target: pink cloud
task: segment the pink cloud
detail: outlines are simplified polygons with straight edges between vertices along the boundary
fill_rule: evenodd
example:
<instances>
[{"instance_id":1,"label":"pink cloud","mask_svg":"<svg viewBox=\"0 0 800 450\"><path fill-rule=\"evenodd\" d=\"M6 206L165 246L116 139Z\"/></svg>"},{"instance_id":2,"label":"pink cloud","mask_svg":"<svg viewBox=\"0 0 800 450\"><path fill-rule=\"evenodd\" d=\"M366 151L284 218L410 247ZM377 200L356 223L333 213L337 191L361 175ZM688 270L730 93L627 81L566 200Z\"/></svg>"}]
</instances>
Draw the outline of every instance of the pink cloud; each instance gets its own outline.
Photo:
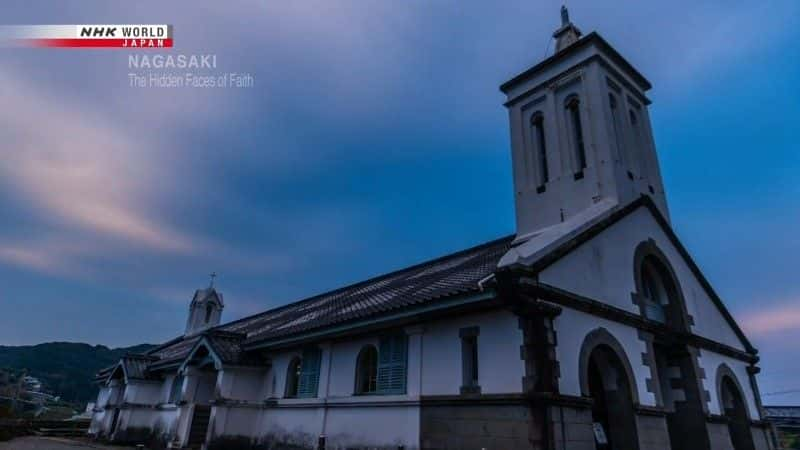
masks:
<instances>
[{"instance_id":1,"label":"pink cloud","mask_svg":"<svg viewBox=\"0 0 800 450\"><path fill-rule=\"evenodd\" d=\"M742 321L742 325L746 332L755 336L761 336L796 330L800 330L800 302L796 302L782 304L771 308L747 313Z\"/></svg>"},{"instance_id":2,"label":"pink cloud","mask_svg":"<svg viewBox=\"0 0 800 450\"><path fill-rule=\"evenodd\" d=\"M195 246L191 237L159 221L153 208L148 207L148 185L157 181L152 179L152 162L147 159L156 147L149 141L121 130L97 112L77 101L70 101L69 96L49 94L42 89L26 85L22 77L0 70L0 92L11 108L4 108L0 113L1 132L4 140L14 149L5 154L0 166L0 173L15 192L30 201L33 207L43 212L51 221L145 246L156 250L174 252L191 252ZM23 261L22 253L16 252L14 260ZM28 263L35 261L29 254Z\"/></svg>"}]
</instances>

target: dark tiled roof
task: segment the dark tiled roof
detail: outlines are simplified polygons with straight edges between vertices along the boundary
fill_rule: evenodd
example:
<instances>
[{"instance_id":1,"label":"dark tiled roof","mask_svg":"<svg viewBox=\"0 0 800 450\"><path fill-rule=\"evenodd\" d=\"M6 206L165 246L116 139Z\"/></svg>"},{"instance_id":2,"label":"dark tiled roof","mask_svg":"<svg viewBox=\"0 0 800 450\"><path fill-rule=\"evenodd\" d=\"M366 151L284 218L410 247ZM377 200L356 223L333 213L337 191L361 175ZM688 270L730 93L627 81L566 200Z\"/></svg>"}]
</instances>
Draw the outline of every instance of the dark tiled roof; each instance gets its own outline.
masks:
<instances>
[{"instance_id":1,"label":"dark tiled roof","mask_svg":"<svg viewBox=\"0 0 800 450\"><path fill-rule=\"evenodd\" d=\"M94 381L103 381L107 380L109 375L113 372L113 370L117 367L118 363L113 365L99 370L95 376Z\"/></svg>"},{"instance_id":2,"label":"dark tiled roof","mask_svg":"<svg viewBox=\"0 0 800 450\"><path fill-rule=\"evenodd\" d=\"M410 307L426 304L446 297L478 291L478 282L495 271L499 260L510 247L514 236L509 236L450 255L358 283L222 326L222 330L246 333L249 342L293 334L357 319L363 319Z\"/></svg>"},{"instance_id":3,"label":"dark tiled roof","mask_svg":"<svg viewBox=\"0 0 800 450\"><path fill-rule=\"evenodd\" d=\"M266 362L258 359L255 355L244 352L241 345L246 337L244 334L233 333L218 331L212 331L205 336L206 340L213 351L221 360L223 364L243 366L257 366L262 365Z\"/></svg>"},{"instance_id":4,"label":"dark tiled roof","mask_svg":"<svg viewBox=\"0 0 800 450\"><path fill-rule=\"evenodd\" d=\"M225 363L241 365L260 364L242 351L242 345L249 342L278 337L325 327L349 321L374 317L408 308L432 303L451 296L479 291L478 282L495 272L500 257L509 249L514 236L512 235L452 254L293 303L223 325L199 335L188 337L180 337L147 352L146 356L154 359L149 365L150 371L180 365L202 336L207 336L216 353Z\"/></svg>"},{"instance_id":5,"label":"dark tiled roof","mask_svg":"<svg viewBox=\"0 0 800 450\"><path fill-rule=\"evenodd\" d=\"M154 357L145 355L136 355L130 354L123 357L121 361L128 379L148 379L148 365L156 360Z\"/></svg>"},{"instance_id":6,"label":"dark tiled roof","mask_svg":"<svg viewBox=\"0 0 800 450\"><path fill-rule=\"evenodd\" d=\"M188 354L195 344L200 339L199 335L186 338L179 338L166 345L157 348L147 355L155 357L158 361L154 362L150 367L154 369L173 365L179 365Z\"/></svg>"}]
</instances>

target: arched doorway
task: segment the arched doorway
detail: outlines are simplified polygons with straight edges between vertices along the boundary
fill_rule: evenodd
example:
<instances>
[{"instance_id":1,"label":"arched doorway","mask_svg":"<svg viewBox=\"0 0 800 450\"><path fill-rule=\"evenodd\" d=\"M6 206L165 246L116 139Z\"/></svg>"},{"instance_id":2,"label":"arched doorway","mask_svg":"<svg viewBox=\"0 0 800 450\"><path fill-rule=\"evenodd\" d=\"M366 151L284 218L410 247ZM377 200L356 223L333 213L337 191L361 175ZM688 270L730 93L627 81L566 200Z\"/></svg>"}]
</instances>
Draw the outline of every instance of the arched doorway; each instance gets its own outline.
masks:
<instances>
[{"instance_id":1,"label":"arched doorway","mask_svg":"<svg viewBox=\"0 0 800 450\"><path fill-rule=\"evenodd\" d=\"M722 414L728 421L728 428L730 437L734 450L754 450L754 445L750 427L750 423L745 401L738 383L730 370L724 365L720 372L719 381L720 409Z\"/></svg>"},{"instance_id":2,"label":"arched doorway","mask_svg":"<svg viewBox=\"0 0 800 450\"><path fill-rule=\"evenodd\" d=\"M635 450L639 448L635 408L635 387L631 369L619 343L604 329L598 329L589 334L585 340L581 355L582 387L584 395L592 397L592 417L596 447L600 450Z\"/></svg>"},{"instance_id":3,"label":"arched doorway","mask_svg":"<svg viewBox=\"0 0 800 450\"><path fill-rule=\"evenodd\" d=\"M652 390L658 405L664 409L671 450L708 450L711 445L706 427L706 414L702 387L695 364L696 350L669 334L657 334L648 336L648 352L646 358L651 370ZM639 305L641 315L648 320L658 323L676 333L689 333L692 320L687 311L681 288L674 270L665 255L651 239L639 244L634 254L634 277L636 285L634 300Z\"/></svg>"}]
</instances>

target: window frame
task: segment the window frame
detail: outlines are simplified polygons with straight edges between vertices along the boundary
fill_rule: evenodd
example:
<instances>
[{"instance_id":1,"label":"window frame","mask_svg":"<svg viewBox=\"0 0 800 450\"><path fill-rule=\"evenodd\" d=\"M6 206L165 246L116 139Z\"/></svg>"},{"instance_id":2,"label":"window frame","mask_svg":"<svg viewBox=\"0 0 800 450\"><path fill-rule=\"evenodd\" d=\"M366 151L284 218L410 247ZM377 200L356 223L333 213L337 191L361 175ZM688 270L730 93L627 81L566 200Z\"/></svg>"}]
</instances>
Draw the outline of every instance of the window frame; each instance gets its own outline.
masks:
<instances>
[{"instance_id":1,"label":"window frame","mask_svg":"<svg viewBox=\"0 0 800 450\"><path fill-rule=\"evenodd\" d=\"M377 347L372 344L366 344L359 352L356 361L356 367L354 395L375 395L379 394L378 387L378 369L379 353ZM365 358L372 356L372 360L365 360ZM366 376L366 387L364 386ZM366 364L370 364L368 367Z\"/></svg>"},{"instance_id":2,"label":"window frame","mask_svg":"<svg viewBox=\"0 0 800 450\"><path fill-rule=\"evenodd\" d=\"M211 303L207 303L206 305L205 312L205 319L204 323L207 324L210 322L214 307Z\"/></svg>"},{"instance_id":3,"label":"window frame","mask_svg":"<svg viewBox=\"0 0 800 450\"><path fill-rule=\"evenodd\" d=\"M377 395L405 395L407 392L408 362L408 336L404 333L400 332L395 334L386 335L380 338L378 349L378 368L377 391Z\"/></svg>"},{"instance_id":4,"label":"window frame","mask_svg":"<svg viewBox=\"0 0 800 450\"><path fill-rule=\"evenodd\" d=\"M574 165L574 173L577 179L581 178L584 170L588 167L588 161L586 151L586 145L581 114L581 102L578 94L572 94L565 99L564 106L567 113L567 121L569 130L569 139L572 149L572 157Z\"/></svg>"},{"instance_id":5,"label":"window frame","mask_svg":"<svg viewBox=\"0 0 800 450\"><path fill-rule=\"evenodd\" d=\"M318 397L320 374L322 355L322 350L314 346L303 348L301 359L300 372L297 391L297 398L314 398Z\"/></svg>"},{"instance_id":6,"label":"window frame","mask_svg":"<svg viewBox=\"0 0 800 450\"><path fill-rule=\"evenodd\" d=\"M543 188L550 180L547 153L547 149L544 122L544 115L540 110L532 114L530 121L530 129L531 135L530 137L533 149L536 170L537 188Z\"/></svg>"},{"instance_id":7,"label":"window frame","mask_svg":"<svg viewBox=\"0 0 800 450\"><path fill-rule=\"evenodd\" d=\"M287 368L284 394L284 398L299 398L299 389L302 366L302 358L296 355L291 358Z\"/></svg>"},{"instance_id":8,"label":"window frame","mask_svg":"<svg viewBox=\"0 0 800 450\"><path fill-rule=\"evenodd\" d=\"M480 380L479 345L478 339L480 332L480 328L476 326L459 329L459 335L461 342L462 374L462 384L460 390L461 394L481 394Z\"/></svg>"},{"instance_id":9,"label":"window frame","mask_svg":"<svg viewBox=\"0 0 800 450\"><path fill-rule=\"evenodd\" d=\"M644 299L644 307L645 317L663 324L668 324L669 318L670 296L662 278L662 275L647 257L643 262L641 271L642 283L642 295Z\"/></svg>"},{"instance_id":10,"label":"window frame","mask_svg":"<svg viewBox=\"0 0 800 450\"><path fill-rule=\"evenodd\" d=\"M617 153L621 164L626 165L628 164L629 157L627 154L627 146L625 143L625 136L623 124L620 116L620 112L622 109L619 101L613 92L608 92L609 108L611 112L612 125L616 146Z\"/></svg>"}]
</instances>

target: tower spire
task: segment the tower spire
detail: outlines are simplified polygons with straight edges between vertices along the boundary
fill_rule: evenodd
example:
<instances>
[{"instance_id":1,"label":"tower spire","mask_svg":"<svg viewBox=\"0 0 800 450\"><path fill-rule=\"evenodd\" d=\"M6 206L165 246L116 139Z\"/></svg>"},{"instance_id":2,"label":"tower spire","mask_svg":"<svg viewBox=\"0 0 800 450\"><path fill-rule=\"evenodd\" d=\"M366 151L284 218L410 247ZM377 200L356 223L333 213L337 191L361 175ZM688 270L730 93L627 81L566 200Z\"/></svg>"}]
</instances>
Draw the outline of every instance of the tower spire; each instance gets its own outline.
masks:
<instances>
[{"instance_id":1,"label":"tower spire","mask_svg":"<svg viewBox=\"0 0 800 450\"><path fill-rule=\"evenodd\" d=\"M571 45L579 39L582 33L570 20L569 16L569 12L566 5L562 5L560 12L561 16L561 27L554 32L553 36L556 40L556 53Z\"/></svg>"}]
</instances>

